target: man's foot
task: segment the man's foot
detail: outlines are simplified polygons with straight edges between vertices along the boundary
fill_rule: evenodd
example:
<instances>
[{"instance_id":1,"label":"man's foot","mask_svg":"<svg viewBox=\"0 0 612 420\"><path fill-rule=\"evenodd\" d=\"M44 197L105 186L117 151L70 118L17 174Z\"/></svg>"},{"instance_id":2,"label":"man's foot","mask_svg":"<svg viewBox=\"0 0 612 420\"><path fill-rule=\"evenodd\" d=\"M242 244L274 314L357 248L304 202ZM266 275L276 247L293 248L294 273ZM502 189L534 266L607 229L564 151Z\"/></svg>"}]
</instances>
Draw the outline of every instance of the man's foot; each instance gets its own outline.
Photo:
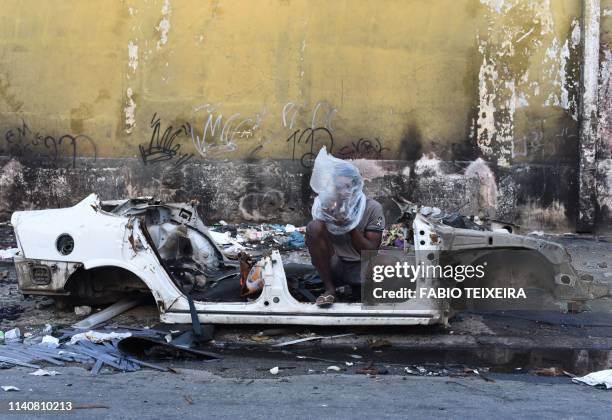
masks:
<instances>
[{"instance_id":1,"label":"man's foot","mask_svg":"<svg viewBox=\"0 0 612 420\"><path fill-rule=\"evenodd\" d=\"M332 294L328 292L324 292L323 294L318 297L317 298L315 302L316 305L320 307L327 307L332 305L335 301L335 296Z\"/></svg>"}]
</instances>

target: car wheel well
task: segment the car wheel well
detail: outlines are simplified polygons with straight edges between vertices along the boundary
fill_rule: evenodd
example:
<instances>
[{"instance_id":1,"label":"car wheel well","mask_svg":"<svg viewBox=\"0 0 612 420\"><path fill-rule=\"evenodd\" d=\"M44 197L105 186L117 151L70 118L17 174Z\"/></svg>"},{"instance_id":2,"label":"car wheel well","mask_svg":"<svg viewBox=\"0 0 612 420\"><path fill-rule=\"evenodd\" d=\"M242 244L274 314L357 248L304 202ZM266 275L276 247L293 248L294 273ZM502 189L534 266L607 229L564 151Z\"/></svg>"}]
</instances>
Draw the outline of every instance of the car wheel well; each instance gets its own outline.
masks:
<instances>
[{"instance_id":1,"label":"car wheel well","mask_svg":"<svg viewBox=\"0 0 612 420\"><path fill-rule=\"evenodd\" d=\"M81 303L98 304L112 303L123 297L131 295L147 296L153 299L153 294L147 285L139 276L128 270L117 266L101 266L88 269L81 268L72 273L68 279L64 287L70 294L70 296Z\"/></svg>"}]
</instances>

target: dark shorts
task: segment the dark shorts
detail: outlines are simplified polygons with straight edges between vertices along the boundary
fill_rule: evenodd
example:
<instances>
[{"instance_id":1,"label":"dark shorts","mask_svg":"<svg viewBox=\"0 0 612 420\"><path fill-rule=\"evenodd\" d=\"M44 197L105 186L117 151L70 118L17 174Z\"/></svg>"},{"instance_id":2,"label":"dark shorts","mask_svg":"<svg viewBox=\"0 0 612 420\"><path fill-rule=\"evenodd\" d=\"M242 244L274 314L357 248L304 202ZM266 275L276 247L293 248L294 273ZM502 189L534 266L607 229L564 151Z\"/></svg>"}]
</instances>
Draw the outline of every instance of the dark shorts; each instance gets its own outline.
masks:
<instances>
[{"instance_id":1,"label":"dark shorts","mask_svg":"<svg viewBox=\"0 0 612 420\"><path fill-rule=\"evenodd\" d=\"M361 285L361 277L360 273L361 269L361 262L359 261L351 262L353 261L344 261L334 254L330 260L331 270L335 286L350 285Z\"/></svg>"}]
</instances>

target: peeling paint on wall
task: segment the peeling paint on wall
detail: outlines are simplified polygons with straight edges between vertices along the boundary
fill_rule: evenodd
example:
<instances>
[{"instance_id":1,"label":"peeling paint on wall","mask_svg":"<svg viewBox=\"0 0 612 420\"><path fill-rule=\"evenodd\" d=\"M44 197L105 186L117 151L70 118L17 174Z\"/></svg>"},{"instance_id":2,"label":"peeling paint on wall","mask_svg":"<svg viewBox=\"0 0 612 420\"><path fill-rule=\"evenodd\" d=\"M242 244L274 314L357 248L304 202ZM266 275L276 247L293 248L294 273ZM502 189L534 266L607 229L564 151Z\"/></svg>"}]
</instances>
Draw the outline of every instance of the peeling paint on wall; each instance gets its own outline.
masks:
<instances>
[{"instance_id":1,"label":"peeling paint on wall","mask_svg":"<svg viewBox=\"0 0 612 420\"><path fill-rule=\"evenodd\" d=\"M138 66L138 45L133 43L130 39L130 41L128 45L128 65L132 70L133 73L135 73Z\"/></svg>"},{"instance_id":2,"label":"peeling paint on wall","mask_svg":"<svg viewBox=\"0 0 612 420\"><path fill-rule=\"evenodd\" d=\"M419 176L442 176L443 172L440 166L442 162L433 152L428 154L424 154L415 164L414 173Z\"/></svg>"},{"instance_id":3,"label":"peeling paint on wall","mask_svg":"<svg viewBox=\"0 0 612 420\"><path fill-rule=\"evenodd\" d=\"M546 56L544 62L547 66L547 70L545 74L554 87L550 92L544 103L545 106L557 106L569 111L569 115L576 121L578 120L578 101L577 94L579 87L579 80L574 77L569 77L570 58L572 53L577 55L577 50L581 39L579 22L575 19L572 23L572 31L569 39L566 39L562 46L557 38L554 38L550 46L546 51Z\"/></svg>"},{"instance_id":4,"label":"peeling paint on wall","mask_svg":"<svg viewBox=\"0 0 612 420\"><path fill-rule=\"evenodd\" d=\"M486 8L487 28L479 32L477 42L482 61L480 66L478 84L478 112L472 132L477 146L484 158L502 167L509 167L517 157L529 160L531 151L535 149L541 157L542 140L552 141L558 132L566 133L566 127L562 125L553 132L545 133L541 120L532 120L529 116L536 112L541 116L543 107L559 109L574 121L578 120L579 68L579 48L581 40L580 24L577 18L572 18L565 39L559 41L554 25L553 4L547 0L522 1L480 0ZM541 70L532 65L540 59L545 64ZM551 116L559 112L551 110ZM554 150L555 146L548 147Z\"/></svg>"},{"instance_id":5,"label":"peeling paint on wall","mask_svg":"<svg viewBox=\"0 0 612 420\"><path fill-rule=\"evenodd\" d=\"M159 23L155 29L160 33L160 38L157 44L158 51L164 45L168 42L168 35L171 26L170 21L171 8L169 0L165 0L161 9L162 18Z\"/></svg>"},{"instance_id":6,"label":"peeling paint on wall","mask_svg":"<svg viewBox=\"0 0 612 420\"><path fill-rule=\"evenodd\" d=\"M465 176L468 178L476 178L479 182L478 206L490 217L494 217L498 206L498 190L494 173L483 159L479 158L466 167Z\"/></svg>"},{"instance_id":7,"label":"peeling paint on wall","mask_svg":"<svg viewBox=\"0 0 612 420\"><path fill-rule=\"evenodd\" d=\"M127 98L126 99L126 103L124 108L125 120L125 130L127 134L131 133L136 124L135 112L136 108L136 104L133 98L133 93L132 89L128 87L126 93Z\"/></svg>"},{"instance_id":8,"label":"peeling paint on wall","mask_svg":"<svg viewBox=\"0 0 612 420\"><path fill-rule=\"evenodd\" d=\"M612 220L612 46L604 43L601 47L600 60L601 58L599 81L599 135L597 171L597 189L598 205L600 209L600 219L605 220Z\"/></svg>"}]
</instances>

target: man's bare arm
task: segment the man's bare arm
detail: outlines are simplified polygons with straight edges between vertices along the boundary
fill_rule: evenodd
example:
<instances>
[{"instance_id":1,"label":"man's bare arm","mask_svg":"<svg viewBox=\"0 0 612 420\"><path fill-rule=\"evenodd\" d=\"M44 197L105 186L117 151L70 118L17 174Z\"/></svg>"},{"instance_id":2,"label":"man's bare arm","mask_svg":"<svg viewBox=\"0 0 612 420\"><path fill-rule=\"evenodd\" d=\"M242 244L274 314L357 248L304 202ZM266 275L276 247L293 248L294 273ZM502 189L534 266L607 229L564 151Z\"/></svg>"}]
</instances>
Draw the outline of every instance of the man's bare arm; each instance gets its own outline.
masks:
<instances>
[{"instance_id":1,"label":"man's bare arm","mask_svg":"<svg viewBox=\"0 0 612 420\"><path fill-rule=\"evenodd\" d=\"M364 233L354 228L350 233L351 242L353 246L358 252L366 250L376 250L380 247L382 240L382 232L374 231L367 231Z\"/></svg>"}]
</instances>

